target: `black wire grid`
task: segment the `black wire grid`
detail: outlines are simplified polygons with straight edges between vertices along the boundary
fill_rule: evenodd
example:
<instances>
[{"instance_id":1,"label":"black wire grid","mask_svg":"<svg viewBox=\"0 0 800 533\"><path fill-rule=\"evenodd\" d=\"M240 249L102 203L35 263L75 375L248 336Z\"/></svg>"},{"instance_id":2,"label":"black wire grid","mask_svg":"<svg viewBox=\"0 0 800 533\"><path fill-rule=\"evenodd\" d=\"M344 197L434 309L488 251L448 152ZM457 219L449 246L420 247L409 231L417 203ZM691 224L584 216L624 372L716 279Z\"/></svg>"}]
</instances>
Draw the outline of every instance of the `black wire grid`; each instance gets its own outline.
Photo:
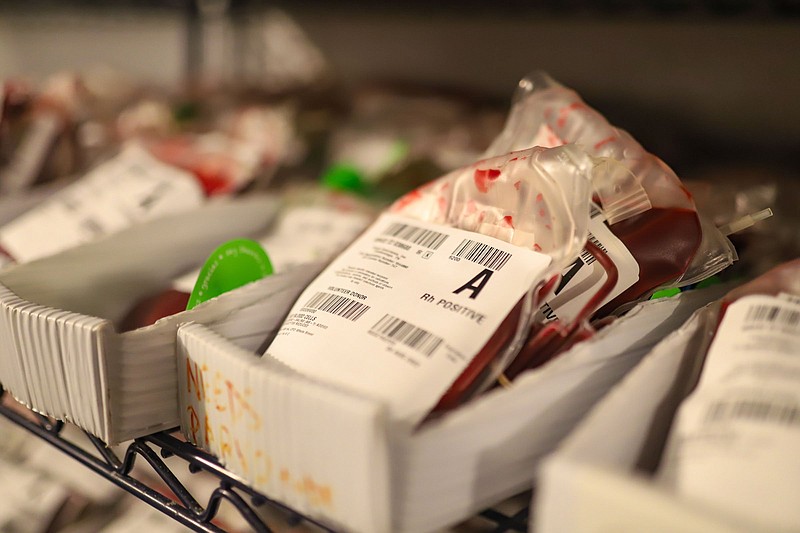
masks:
<instances>
[{"instance_id":1,"label":"black wire grid","mask_svg":"<svg viewBox=\"0 0 800 533\"><path fill-rule=\"evenodd\" d=\"M326 532L335 533L332 529L311 518L302 515L252 489L243 479L228 471L211 455L171 435L171 431L161 432L135 439L126 449L122 458L98 438L85 432L97 453L93 454L66 438L62 433L65 424L35 413L36 422L7 406L0 404L0 414L40 438L83 465L178 522L198 532L226 533L223 529L213 523L222 502L228 500L256 533L268 533L272 531L254 509L266 504L284 512L289 526L307 522ZM187 464L189 473L206 472L217 478L219 483L203 507L163 460L174 456L183 459ZM494 526L492 533L527 532L528 507L511 516L494 509L485 510L479 515ZM177 499L169 498L151 486L131 475L137 456L149 464ZM0 401L5 392L0 385Z\"/></svg>"}]
</instances>

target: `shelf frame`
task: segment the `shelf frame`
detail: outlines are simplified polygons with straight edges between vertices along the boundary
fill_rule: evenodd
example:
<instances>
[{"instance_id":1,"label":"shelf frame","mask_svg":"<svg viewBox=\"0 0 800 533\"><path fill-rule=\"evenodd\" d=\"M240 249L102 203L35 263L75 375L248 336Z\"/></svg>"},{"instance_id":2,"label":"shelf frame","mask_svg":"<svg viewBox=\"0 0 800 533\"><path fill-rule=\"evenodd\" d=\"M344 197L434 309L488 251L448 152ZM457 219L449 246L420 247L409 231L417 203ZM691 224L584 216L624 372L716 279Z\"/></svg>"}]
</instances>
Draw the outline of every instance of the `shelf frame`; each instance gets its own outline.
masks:
<instances>
[{"instance_id":1,"label":"shelf frame","mask_svg":"<svg viewBox=\"0 0 800 533\"><path fill-rule=\"evenodd\" d=\"M240 477L226 470L215 457L174 436L178 429L160 432L135 439L127 445L122 458L100 439L84 431L94 449L92 453L63 435L64 423L33 412L28 417L1 402L6 393L0 384L0 415L29 432L145 503L194 531L205 533L225 533L224 529L213 523L221 504L226 501L232 505L255 533L272 533L271 529L254 509L268 504L287 515L287 525L292 526L305 522L315 525L321 532L336 533L327 526L255 491ZM163 460L175 456L185 462L190 473L206 472L219 480L219 486L214 489L204 506L199 503L169 465ZM518 532L527 533L529 508L525 508L511 516L495 509L487 509L478 515L495 527L490 533ZM147 462L176 498L171 498L161 493L153 486L133 476L132 471L138 458Z\"/></svg>"}]
</instances>

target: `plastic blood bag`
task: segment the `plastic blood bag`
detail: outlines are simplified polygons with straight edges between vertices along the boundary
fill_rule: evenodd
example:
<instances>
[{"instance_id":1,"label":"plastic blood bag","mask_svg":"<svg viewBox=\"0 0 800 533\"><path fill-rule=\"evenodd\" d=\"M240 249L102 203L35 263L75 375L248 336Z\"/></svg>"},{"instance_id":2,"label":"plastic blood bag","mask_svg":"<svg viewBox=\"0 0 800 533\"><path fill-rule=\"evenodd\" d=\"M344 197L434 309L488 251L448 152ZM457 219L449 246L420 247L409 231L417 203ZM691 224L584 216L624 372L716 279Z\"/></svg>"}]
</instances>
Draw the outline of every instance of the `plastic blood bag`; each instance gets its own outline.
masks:
<instances>
[{"instance_id":1,"label":"plastic blood bag","mask_svg":"<svg viewBox=\"0 0 800 533\"><path fill-rule=\"evenodd\" d=\"M200 135L172 137L148 143L148 150L160 160L194 174L207 196L232 193L244 187L252 178L261 161L261 156L251 145L238 142L228 136L218 133Z\"/></svg>"},{"instance_id":2,"label":"plastic blood bag","mask_svg":"<svg viewBox=\"0 0 800 533\"><path fill-rule=\"evenodd\" d=\"M139 145L132 144L124 147L120 154L96 167L34 208L0 228L0 247L15 261L25 263L116 232L138 222L195 208L204 202L204 192L197 179L189 173L161 162Z\"/></svg>"},{"instance_id":3,"label":"plastic blood bag","mask_svg":"<svg viewBox=\"0 0 800 533\"><path fill-rule=\"evenodd\" d=\"M611 232L620 239L632 254L640 266L640 279L601 309L600 314L612 312L619 307L649 294L658 287L672 284L685 273L700 245L702 237L700 221L696 211L687 208L673 207L667 208L655 207L610 226Z\"/></svg>"},{"instance_id":4,"label":"plastic blood bag","mask_svg":"<svg viewBox=\"0 0 800 533\"><path fill-rule=\"evenodd\" d=\"M422 421L453 385L473 393L485 383L484 375L496 369L495 361L509 361L526 340L537 289L557 275L584 246L589 208L591 158L577 147L570 145L551 149L535 148L485 160L454 171L401 197L306 289L293 307L265 356L278 360L304 374L384 400L394 418L412 423Z\"/></svg>"},{"instance_id":5,"label":"plastic blood bag","mask_svg":"<svg viewBox=\"0 0 800 533\"><path fill-rule=\"evenodd\" d=\"M504 373L511 379L527 368L539 365L593 332L589 320L619 312L663 286L679 286L697 282L728 266L737 257L730 242L716 229L699 216L689 193L671 169L659 159L645 150L628 134L611 126L602 115L585 104L575 92L560 85L544 74L537 73L522 80L504 131L487 150L487 154L501 153L527 146L557 146L567 142L579 144L592 155L595 167L592 173L593 198L597 205L590 220L589 242L597 244L594 251L586 250L564 272L560 284L545 299L525 348ZM611 269L618 280L610 287ZM597 261L602 253L604 261Z\"/></svg>"},{"instance_id":6,"label":"plastic blood bag","mask_svg":"<svg viewBox=\"0 0 800 533\"><path fill-rule=\"evenodd\" d=\"M596 158L597 169L593 174L594 195L602 210L602 217L610 231L621 241L634 257L639 269L638 278L611 301L605 303L601 315L613 312L618 307L637 300L666 285L679 286L695 283L729 266L737 258L729 241L715 228L704 222L698 214L690 194L672 170L656 156L648 152L627 133L610 125L602 115L583 102L577 93L559 84L543 73L534 73L521 81L509 119L503 132L487 151L488 156L530 146L556 146L566 143L578 143Z\"/></svg>"},{"instance_id":7,"label":"plastic blood bag","mask_svg":"<svg viewBox=\"0 0 800 533\"><path fill-rule=\"evenodd\" d=\"M280 150L271 151L265 142L247 136L248 128L234 125L227 131L218 131L207 134L165 137L146 137L125 143L117 155L102 163L40 205L0 229L0 249L9 261L26 262L108 235L138 222L198 207L208 198L236 193L252 181L259 170L278 164ZM264 118L254 109L251 114L255 123Z\"/></svg>"},{"instance_id":8,"label":"plastic blood bag","mask_svg":"<svg viewBox=\"0 0 800 533\"><path fill-rule=\"evenodd\" d=\"M800 523L797 495L800 488L798 445L800 441L800 379L800 259L776 267L753 281L730 292L717 307L706 308L698 333L706 340L687 353L684 367L689 369L677 385L682 388L677 409L656 478L685 499L694 501L764 531L795 531Z\"/></svg>"},{"instance_id":9,"label":"plastic blood bag","mask_svg":"<svg viewBox=\"0 0 800 533\"><path fill-rule=\"evenodd\" d=\"M339 252L357 236L374 218L374 209L362 200L352 195L317 187L297 187L284 194L282 198L283 207L278 219L269 232L257 239L259 243L269 254L276 273L286 272L298 265L326 261ZM200 273L198 268L174 280L172 287L138 301L119 325L123 332L152 324L162 318L185 310L191 293Z\"/></svg>"}]
</instances>

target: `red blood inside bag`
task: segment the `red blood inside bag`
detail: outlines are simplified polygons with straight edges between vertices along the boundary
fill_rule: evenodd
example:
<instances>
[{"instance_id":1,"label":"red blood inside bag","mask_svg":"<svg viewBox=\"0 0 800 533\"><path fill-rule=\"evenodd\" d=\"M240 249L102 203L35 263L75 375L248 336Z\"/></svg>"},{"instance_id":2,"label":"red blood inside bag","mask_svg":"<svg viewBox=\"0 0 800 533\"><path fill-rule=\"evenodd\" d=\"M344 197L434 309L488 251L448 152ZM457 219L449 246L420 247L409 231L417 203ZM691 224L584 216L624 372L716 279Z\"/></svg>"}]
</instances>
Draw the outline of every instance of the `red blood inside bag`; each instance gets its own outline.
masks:
<instances>
[{"instance_id":1,"label":"red blood inside bag","mask_svg":"<svg viewBox=\"0 0 800 533\"><path fill-rule=\"evenodd\" d=\"M659 287L694 283L715 273L734 261L735 253L727 240L713 227L702 224L691 196L672 170L658 158L644 149L627 133L611 126L604 117L584 103L577 94L542 74L537 74L523 80L504 131L487 151L487 157L534 146L553 147L575 142L595 158L596 166L592 177L595 201L600 204L606 225L625 247L638 265L638 279L619 286L612 300L600 304L612 296L593 297L594 307L587 304L575 320L532 324L530 336L525 346L506 369L506 376L512 378L524 370L542 364L595 332L588 319L602 317L646 297ZM452 407L469 395L469 379L478 379L477 373L465 373L443 399L440 408ZM606 282L601 291L609 289ZM483 181L492 180L487 174ZM604 265L607 275L611 270Z\"/></svg>"},{"instance_id":2,"label":"red blood inside bag","mask_svg":"<svg viewBox=\"0 0 800 533\"><path fill-rule=\"evenodd\" d=\"M674 208L653 208L644 212L610 226L611 231L622 241L634 257L641 268L639 281L624 291L600 310L599 315L607 314L624 304L638 299L650 293L653 289L680 277L686 270L700 244L702 237L700 222L696 212L688 209Z\"/></svg>"},{"instance_id":3,"label":"red blood inside bag","mask_svg":"<svg viewBox=\"0 0 800 533\"><path fill-rule=\"evenodd\" d=\"M735 260L735 252L727 239L713 226L702 223L690 194L673 171L660 159L648 152L627 133L614 127L599 113L587 105L576 92L559 84L543 73L535 73L521 81L510 116L503 132L486 152L490 155L531 146L557 146L567 143L577 143L595 158L596 166L593 176L594 199L601 207L606 226L622 242L638 265L638 279L629 286L621 285L616 296L592 316L596 319L625 308L664 286L680 286L697 282L723 269ZM543 325L534 325L534 334L541 329ZM548 358L536 357L537 365Z\"/></svg>"},{"instance_id":4,"label":"red blood inside bag","mask_svg":"<svg viewBox=\"0 0 800 533\"><path fill-rule=\"evenodd\" d=\"M143 299L136 303L134 307L125 317L120 325L120 331L129 331L152 324L164 317L173 315L186 309L190 297L189 293L173 289L167 289L162 292Z\"/></svg>"},{"instance_id":5,"label":"red blood inside bag","mask_svg":"<svg viewBox=\"0 0 800 533\"><path fill-rule=\"evenodd\" d=\"M630 249L640 266L640 281L614 302L621 303L637 299L664 284L686 285L697 282L723 269L735 260L735 252L729 242L711 224L701 224L692 197L673 170L657 157L646 150L628 133L613 126L598 112L587 105L575 91L561 85L544 73L535 73L522 80L505 130L488 150L488 155L502 153L534 145L557 146L566 143L578 143L601 163L608 162L593 178L595 193L609 227ZM637 217L652 209L662 210L643 218Z\"/></svg>"},{"instance_id":6,"label":"red blood inside bag","mask_svg":"<svg viewBox=\"0 0 800 533\"><path fill-rule=\"evenodd\" d=\"M575 179L579 173L588 179L592 161L584 152L573 147L560 147L549 150L536 148L481 162L406 195L393 205L392 212L444 225L450 225L497 238L549 255L552 259L552 268L528 294L517 302L498 327L444 394L433 410L439 412L453 408L487 387L503 368L503 360L513 358L524 344L532 311L541 303L538 295L550 293L558 278L558 272L575 257L585 239L574 237L586 234L585 227L589 196L589 181Z\"/></svg>"}]
</instances>

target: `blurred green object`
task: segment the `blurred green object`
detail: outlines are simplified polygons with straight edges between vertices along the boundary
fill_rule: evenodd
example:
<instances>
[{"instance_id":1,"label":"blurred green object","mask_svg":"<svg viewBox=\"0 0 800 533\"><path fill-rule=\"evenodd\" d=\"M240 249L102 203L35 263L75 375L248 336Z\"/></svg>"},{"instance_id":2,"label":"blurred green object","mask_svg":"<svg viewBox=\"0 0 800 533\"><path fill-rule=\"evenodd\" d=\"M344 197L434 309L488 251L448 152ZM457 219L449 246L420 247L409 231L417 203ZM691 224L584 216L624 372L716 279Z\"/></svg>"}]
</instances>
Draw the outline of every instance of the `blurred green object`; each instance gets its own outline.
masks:
<instances>
[{"instance_id":1,"label":"blurred green object","mask_svg":"<svg viewBox=\"0 0 800 533\"><path fill-rule=\"evenodd\" d=\"M178 124L183 125L193 121L199 118L201 108L198 103L190 101L185 101L176 105L173 110L173 118Z\"/></svg>"},{"instance_id":2,"label":"blurred green object","mask_svg":"<svg viewBox=\"0 0 800 533\"><path fill-rule=\"evenodd\" d=\"M675 287L667 288L657 291L652 295L650 299L653 300L661 298L665 298L674 296L685 290L701 289L722 283L722 279L718 276L714 275L695 284L686 287L680 288Z\"/></svg>"},{"instance_id":3,"label":"blurred green object","mask_svg":"<svg viewBox=\"0 0 800 533\"><path fill-rule=\"evenodd\" d=\"M251 282L261 279L273 273L273 268L269 257L259 243L250 239L241 238L229 241L216 248L202 267L196 283L187 304L187 309L191 309L201 303Z\"/></svg>"},{"instance_id":4,"label":"blurred green object","mask_svg":"<svg viewBox=\"0 0 800 533\"><path fill-rule=\"evenodd\" d=\"M336 164L329 167L327 171L322 175L321 182L328 188L334 190L365 194L367 190L366 184L361 172L353 166L344 164Z\"/></svg>"},{"instance_id":5,"label":"blurred green object","mask_svg":"<svg viewBox=\"0 0 800 533\"><path fill-rule=\"evenodd\" d=\"M699 289L708 287L716 285L722 283L721 277L715 275L708 278L697 283L695 287Z\"/></svg>"},{"instance_id":6,"label":"blurred green object","mask_svg":"<svg viewBox=\"0 0 800 533\"><path fill-rule=\"evenodd\" d=\"M674 287L672 288L668 288L657 291L651 296L651 300L671 297L680 294L681 290L682 289Z\"/></svg>"}]
</instances>

